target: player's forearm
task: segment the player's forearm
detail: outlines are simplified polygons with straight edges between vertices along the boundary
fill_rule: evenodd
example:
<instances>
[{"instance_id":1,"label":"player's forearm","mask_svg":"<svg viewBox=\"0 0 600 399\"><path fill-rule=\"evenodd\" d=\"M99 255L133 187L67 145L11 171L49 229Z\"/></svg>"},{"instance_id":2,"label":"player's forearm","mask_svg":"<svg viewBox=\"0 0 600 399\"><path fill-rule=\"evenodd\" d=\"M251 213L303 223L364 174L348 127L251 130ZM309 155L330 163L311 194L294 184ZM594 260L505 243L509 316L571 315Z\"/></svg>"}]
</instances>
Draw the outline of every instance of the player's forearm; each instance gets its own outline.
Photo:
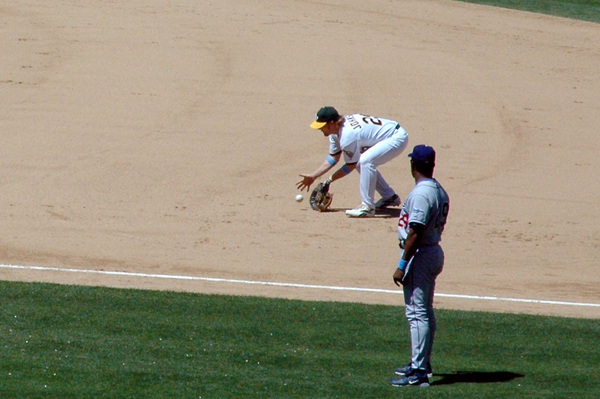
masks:
<instances>
[{"instance_id":1,"label":"player's forearm","mask_svg":"<svg viewBox=\"0 0 600 399\"><path fill-rule=\"evenodd\" d=\"M333 165L326 161L324 161L311 175L311 177L315 178L315 179L325 174L330 170L332 169L335 164Z\"/></svg>"},{"instance_id":2,"label":"player's forearm","mask_svg":"<svg viewBox=\"0 0 600 399\"><path fill-rule=\"evenodd\" d=\"M330 179L333 181L337 180L347 175L353 171L356 167L356 164L344 164L343 166L331 175Z\"/></svg>"},{"instance_id":3,"label":"player's forearm","mask_svg":"<svg viewBox=\"0 0 600 399\"><path fill-rule=\"evenodd\" d=\"M416 252L417 244L419 237L418 233L411 227L409 229L407 237L404 244L404 250L401 258L409 262Z\"/></svg>"}]
</instances>

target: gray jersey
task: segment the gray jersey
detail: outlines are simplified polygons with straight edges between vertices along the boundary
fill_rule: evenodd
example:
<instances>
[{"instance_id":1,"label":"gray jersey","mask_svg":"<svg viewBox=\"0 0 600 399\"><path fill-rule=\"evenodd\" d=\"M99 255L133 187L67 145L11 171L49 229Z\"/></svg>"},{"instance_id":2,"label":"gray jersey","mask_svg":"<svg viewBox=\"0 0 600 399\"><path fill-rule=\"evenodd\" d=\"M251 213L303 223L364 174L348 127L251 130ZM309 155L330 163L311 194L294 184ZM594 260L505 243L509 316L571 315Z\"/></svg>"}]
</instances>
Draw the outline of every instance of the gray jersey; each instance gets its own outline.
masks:
<instances>
[{"instance_id":1,"label":"gray jersey","mask_svg":"<svg viewBox=\"0 0 600 399\"><path fill-rule=\"evenodd\" d=\"M441 185L434 179L423 179L417 183L406 199L400 215L398 227L398 237L401 241L406 239L410 225L414 223L425 226L421 238L419 242L419 246L437 245L441 240L441 236L445 225L449 210L449 199L448 195Z\"/></svg>"}]
</instances>

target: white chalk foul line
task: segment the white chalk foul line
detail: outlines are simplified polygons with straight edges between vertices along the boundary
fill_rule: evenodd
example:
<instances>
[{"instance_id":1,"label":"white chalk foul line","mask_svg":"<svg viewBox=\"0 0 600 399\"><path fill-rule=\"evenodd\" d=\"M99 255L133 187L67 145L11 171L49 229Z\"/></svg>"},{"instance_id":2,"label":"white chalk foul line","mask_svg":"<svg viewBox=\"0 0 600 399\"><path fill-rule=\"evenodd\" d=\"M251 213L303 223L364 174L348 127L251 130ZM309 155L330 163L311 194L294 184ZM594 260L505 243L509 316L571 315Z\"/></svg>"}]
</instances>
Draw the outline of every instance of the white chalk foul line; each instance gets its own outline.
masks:
<instances>
[{"instance_id":1,"label":"white chalk foul line","mask_svg":"<svg viewBox=\"0 0 600 399\"><path fill-rule=\"evenodd\" d=\"M9 265L0 264L0 269L11 269L32 270L73 273L107 275L162 279L199 281L254 285L273 286L295 288L346 291L369 292L391 294L401 294L401 290L390 290L370 288L347 287L274 282L203 277L193 276L170 275L112 271L61 268L53 267ZM547 300L525 299L490 296L484 296L453 294L436 293L435 297L475 300L511 302L535 304L568 306L583 307L596 307L600 308L600 304Z\"/></svg>"}]
</instances>

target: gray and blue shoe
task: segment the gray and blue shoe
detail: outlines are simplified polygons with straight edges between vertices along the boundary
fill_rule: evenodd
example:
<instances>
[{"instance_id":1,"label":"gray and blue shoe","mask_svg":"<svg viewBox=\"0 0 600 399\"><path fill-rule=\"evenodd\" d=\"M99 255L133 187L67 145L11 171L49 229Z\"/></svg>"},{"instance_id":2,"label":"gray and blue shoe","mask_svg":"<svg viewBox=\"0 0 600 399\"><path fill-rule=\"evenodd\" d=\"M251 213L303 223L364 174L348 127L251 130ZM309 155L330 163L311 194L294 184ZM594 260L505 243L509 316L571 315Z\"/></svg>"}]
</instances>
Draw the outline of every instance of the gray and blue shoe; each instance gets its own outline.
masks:
<instances>
[{"instance_id":1,"label":"gray and blue shoe","mask_svg":"<svg viewBox=\"0 0 600 399\"><path fill-rule=\"evenodd\" d=\"M418 387L430 387L429 379L426 373L420 370L413 370L411 374L402 376L391 380L390 382L392 386L399 387L413 386Z\"/></svg>"}]
</instances>

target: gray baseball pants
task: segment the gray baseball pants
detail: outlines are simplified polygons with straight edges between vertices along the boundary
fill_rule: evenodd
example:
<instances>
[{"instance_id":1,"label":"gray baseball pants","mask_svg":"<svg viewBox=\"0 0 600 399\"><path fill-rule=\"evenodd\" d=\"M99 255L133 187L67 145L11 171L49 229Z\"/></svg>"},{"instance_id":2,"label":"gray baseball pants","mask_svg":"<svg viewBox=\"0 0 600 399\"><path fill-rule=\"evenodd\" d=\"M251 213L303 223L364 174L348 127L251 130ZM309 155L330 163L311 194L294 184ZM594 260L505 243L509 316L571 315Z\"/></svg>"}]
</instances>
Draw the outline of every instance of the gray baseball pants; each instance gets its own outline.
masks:
<instances>
[{"instance_id":1,"label":"gray baseball pants","mask_svg":"<svg viewBox=\"0 0 600 399\"><path fill-rule=\"evenodd\" d=\"M407 319L409 324L411 336L411 360L413 369L426 370L427 365L430 361L436 328L436 321L433 306L435 283L437 276L442 272L444 261L444 252L438 244L433 246L420 247L410 263L408 274L403 282L403 287Z\"/></svg>"}]
</instances>

